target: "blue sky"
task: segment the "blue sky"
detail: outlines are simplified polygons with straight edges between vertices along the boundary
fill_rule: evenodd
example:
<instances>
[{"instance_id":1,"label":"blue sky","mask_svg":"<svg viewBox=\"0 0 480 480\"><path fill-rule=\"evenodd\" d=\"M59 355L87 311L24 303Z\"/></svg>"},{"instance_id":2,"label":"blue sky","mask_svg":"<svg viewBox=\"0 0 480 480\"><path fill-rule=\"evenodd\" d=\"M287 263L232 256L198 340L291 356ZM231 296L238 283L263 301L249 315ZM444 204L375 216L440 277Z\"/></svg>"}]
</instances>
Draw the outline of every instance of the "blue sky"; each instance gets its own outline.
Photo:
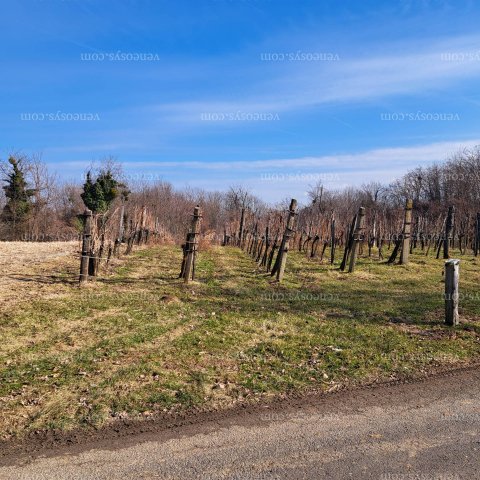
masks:
<instances>
[{"instance_id":1,"label":"blue sky","mask_svg":"<svg viewBox=\"0 0 480 480\"><path fill-rule=\"evenodd\" d=\"M323 0L1 0L0 29L0 157L5 158L11 151L38 152L64 179L78 181L91 163L111 154L123 163L130 178L163 179L179 186L225 189L232 184L242 184L270 202L293 196L302 201L308 186L321 179L331 189L377 180L387 182L413 167L441 161L462 148L480 144L478 126L480 59L480 5L472 0L337 1Z\"/></svg>"}]
</instances>

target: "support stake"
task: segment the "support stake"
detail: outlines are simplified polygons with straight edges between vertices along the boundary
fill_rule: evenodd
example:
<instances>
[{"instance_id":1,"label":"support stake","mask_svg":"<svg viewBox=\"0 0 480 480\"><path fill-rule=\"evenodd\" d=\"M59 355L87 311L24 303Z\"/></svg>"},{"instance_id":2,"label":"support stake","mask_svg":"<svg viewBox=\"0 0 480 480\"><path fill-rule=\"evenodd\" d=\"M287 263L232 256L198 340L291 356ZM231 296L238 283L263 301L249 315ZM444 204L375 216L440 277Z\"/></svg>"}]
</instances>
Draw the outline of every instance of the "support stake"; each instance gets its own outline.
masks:
<instances>
[{"instance_id":1,"label":"support stake","mask_svg":"<svg viewBox=\"0 0 480 480\"><path fill-rule=\"evenodd\" d=\"M457 259L452 259L445 262L445 324L451 326L456 326L459 322L458 306L459 292L459 265L460 261Z\"/></svg>"}]
</instances>

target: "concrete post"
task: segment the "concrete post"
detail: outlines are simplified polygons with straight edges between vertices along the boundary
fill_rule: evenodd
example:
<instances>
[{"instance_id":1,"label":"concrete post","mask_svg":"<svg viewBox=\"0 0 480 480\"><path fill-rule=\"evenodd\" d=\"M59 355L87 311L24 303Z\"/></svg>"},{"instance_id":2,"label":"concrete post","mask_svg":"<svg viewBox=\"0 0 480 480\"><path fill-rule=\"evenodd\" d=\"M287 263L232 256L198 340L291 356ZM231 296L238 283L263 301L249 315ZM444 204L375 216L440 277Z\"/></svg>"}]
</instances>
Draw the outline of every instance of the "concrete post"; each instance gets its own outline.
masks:
<instances>
[{"instance_id":1,"label":"concrete post","mask_svg":"<svg viewBox=\"0 0 480 480\"><path fill-rule=\"evenodd\" d=\"M445 324L451 326L456 326L459 322L458 306L459 292L459 259L452 259L445 262Z\"/></svg>"}]
</instances>

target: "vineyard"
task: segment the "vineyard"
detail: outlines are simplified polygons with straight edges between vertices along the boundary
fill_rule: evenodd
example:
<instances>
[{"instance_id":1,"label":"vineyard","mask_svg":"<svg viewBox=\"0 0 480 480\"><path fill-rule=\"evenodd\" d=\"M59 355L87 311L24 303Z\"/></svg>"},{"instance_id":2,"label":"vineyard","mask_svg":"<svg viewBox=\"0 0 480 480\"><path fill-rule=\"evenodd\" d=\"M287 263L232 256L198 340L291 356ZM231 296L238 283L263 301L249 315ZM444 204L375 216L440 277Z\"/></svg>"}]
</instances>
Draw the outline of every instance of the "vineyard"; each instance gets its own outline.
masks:
<instances>
[{"instance_id":1,"label":"vineyard","mask_svg":"<svg viewBox=\"0 0 480 480\"><path fill-rule=\"evenodd\" d=\"M23 240L0 242L1 287L0 348L0 436L6 440L38 432L96 428L118 421L140 420L265 401L278 396L314 391L324 392L418 376L475 362L480 352L480 221L477 174L480 154L476 151L454 158L442 166L415 170L387 187L372 182L359 189L328 191L320 182L310 188L305 205L292 198L270 206L241 187L231 187L227 192L179 191L164 183L132 189L109 168L88 176L82 190L77 186L65 190L66 200L56 204L23 201L27 216L17 218L18 206L9 196L1 231L3 238ZM38 163L26 164L11 158L12 176L19 176L25 197L41 190L26 189L22 171L44 172Z\"/></svg>"},{"instance_id":2,"label":"vineyard","mask_svg":"<svg viewBox=\"0 0 480 480\"><path fill-rule=\"evenodd\" d=\"M412 377L473 362L480 352L480 326L478 225L455 215L454 209L448 209L430 231L410 200L388 224L379 224L369 209L361 207L349 221L327 214L316 220L316 211L300 209L293 199L287 209L261 214L245 206L227 223L221 236L203 228L204 210L196 206L185 219L184 242L181 246L161 232L160 223L144 207L126 224L124 214L117 214L109 224L85 211L82 236L73 242L2 243L2 311L0 357L0 429L2 438L18 437L32 431L98 427L122 419L145 419L202 409L215 409L264 400L276 395L315 390L330 392L352 386ZM445 327L444 257L460 257L459 326Z\"/></svg>"}]
</instances>

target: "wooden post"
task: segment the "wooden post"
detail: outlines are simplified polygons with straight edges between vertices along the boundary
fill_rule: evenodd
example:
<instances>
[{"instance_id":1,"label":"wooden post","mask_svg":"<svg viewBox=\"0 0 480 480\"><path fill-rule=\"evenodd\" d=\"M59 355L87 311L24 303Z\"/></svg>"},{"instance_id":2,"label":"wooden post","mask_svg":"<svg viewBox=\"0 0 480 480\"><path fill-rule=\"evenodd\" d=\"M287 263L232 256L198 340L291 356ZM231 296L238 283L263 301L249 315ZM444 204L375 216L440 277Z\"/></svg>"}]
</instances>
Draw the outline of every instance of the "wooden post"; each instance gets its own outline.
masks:
<instances>
[{"instance_id":1,"label":"wooden post","mask_svg":"<svg viewBox=\"0 0 480 480\"><path fill-rule=\"evenodd\" d=\"M449 246L451 238L451 233L453 228L454 222L454 210L455 212L454 206L450 206L448 210L448 213L445 227L444 250L444 259L449 259Z\"/></svg>"},{"instance_id":2,"label":"wooden post","mask_svg":"<svg viewBox=\"0 0 480 480\"><path fill-rule=\"evenodd\" d=\"M244 232L245 212L245 207L242 207L241 212L240 224L239 229L239 237L238 242L239 240L239 245L237 245L241 248L243 248L244 240Z\"/></svg>"},{"instance_id":3,"label":"wooden post","mask_svg":"<svg viewBox=\"0 0 480 480\"><path fill-rule=\"evenodd\" d=\"M201 211L198 205L194 209L191 230L187 236L185 248L185 262L184 266L183 273L184 282L187 283L194 279L195 259L197 250L197 246L198 242L196 237L199 232L199 227L201 216Z\"/></svg>"},{"instance_id":4,"label":"wooden post","mask_svg":"<svg viewBox=\"0 0 480 480\"><path fill-rule=\"evenodd\" d=\"M395 241L394 247L390 256L387 262L389 264L391 264L395 262L397 255L402 243L401 238L397 238Z\"/></svg>"},{"instance_id":5,"label":"wooden post","mask_svg":"<svg viewBox=\"0 0 480 480\"><path fill-rule=\"evenodd\" d=\"M266 242L265 236L263 236L262 235L260 244L258 248L256 258L256 262L259 262L262 257L263 253L263 249L265 245L265 240Z\"/></svg>"},{"instance_id":6,"label":"wooden post","mask_svg":"<svg viewBox=\"0 0 480 480\"><path fill-rule=\"evenodd\" d=\"M269 228L269 222L268 222L266 227L265 234L265 248L261 261L260 265L262 266L266 266L267 262L270 245Z\"/></svg>"},{"instance_id":7,"label":"wooden post","mask_svg":"<svg viewBox=\"0 0 480 480\"><path fill-rule=\"evenodd\" d=\"M476 226L474 238L474 255L477 256L480 250L480 213L477 212L476 217Z\"/></svg>"},{"instance_id":8,"label":"wooden post","mask_svg":"<svg viewBox=\"0 0 480 480\"><path fill-rule=\"evenodd\" d=\"M459 288L459 260L455 259L445 261L445 324L451 326L456 326L459 322L458 308Z\"/></svg>"},{"instance_id":9,"label":"wooden post","mask_svg":"<svg viewBox=\"0 0 480 480\"><path fill-rule=\"evenodd\" d=\"M365 218L365 207L360 207L357 218L355 227L354 236L354 244L352 250L350 261L349 269L349 273L352 273L354 271L358 253L362 233L363 233Z\"/></svg>"},{"instance_id":10,"label":"wooden post","mask_svg":"<svg viewBox=\"0 0 480 480\"><path fill-rule=\"evenodd\" d=\"M139 238L138 245L146 243L146 232L147 208L144 204L142 207L141 220L140 227Z\"/></svg>"},{"instance_id":11,"label":"wooden post","mask_svg":"<svg viewBox=\"0 0 480 480\"><path fill-rule=\"evenodd\" d=\"M111 241L108 246L108 250L107 257L106 265L108 266L113 252L113 247Z\"/></svg>"},{"instance_id":12,"label":"wooden post","mask_svg":"<svg viewBox=\"0 0 480 480\"><path fill-rule=\"evenodd\" d=\"M100 239L100 246L97 253L94 258L93 261L93 276L96 277L98 276L99 268L101 260L103 256L105 243L105 235L106 234L102 233Z\"/></svg>"},{"instance_id":13,"label":"wooden post","mask_svg":"<svg viewBox=\"0 0 480 480\"><path fill-rule=\"evenodd\" d=\"M86 208L83 215L84 221L83 237L82 246L80 272L79 283L84 284L88 281L89 265L89 260L91 248L92 226L92 211Z\"/></svg>"},{"instance_id":14,"label":"wooden post","mask_svg":"<svg viewBox=\"0 0 480 480\"><path fill-rule=\"evenodd\" d=\"M270 272L272 267L273 259L275 255L275 251L276 251L278 247L279 230L278 228L268 257L266 266L267 272Z\"/></svg>"},{"instance_id":15,"label":"wooden post","mask_svg":"<svg viewBox=\"0 0 480 480\"><path fill-rule=\"evenodd\" d=\"M330 231L331 237L330 246L331 250L330 255L330 262L333 266L334 262L335 256L335 218L334 214L332 214L331 223L331 233Z\"/></svg>"},{"instance_id":16,"label":"wooden post","mask_svg":"<svg viewBox=\"0 0 480 480\"><path fill-rule=\"evenodd\" d=\"M407 265L409 260L410 246L410 241L411 227L412 217L413 199L407 199L405 209L405 215L403 228L402 239L402 249L399 263L403 265Z\"/></svg>"},{"instance_id":17,"label":"wooden post","mask_svg":"<svg viewBox=\"0 0 480 480\"><path fill-rule=\"evenodd\" d=\"M355 215L355 216L350 226L350 228L348 232L348 237L345 242L345 246L343 258L340 266L340 270L343 271L345 270L349 255L350 255L353 246L353 242L355 227L357 221L358 215Z\"/></svg>"},{"instance_id":18,"label":"wooden post","mask_svg":"<svg viewBox=\"0 0 480 480\"><path fill-rule=\"evenodd\" d=\"M292 198L289 209L287 223L284 235L280 252L281 256L276 278L279 283L283 280L289 246L289 240L294 232L295 214L296 216L297 200Z\"/></svg>"},{"instance_id":19,"label":"wooden post","mask_svg":"<svg viewBox=\"0 0 480 480\"><path fill-rule=\"evenodd\" d=\"M119 256L120 247L124 237L124 225L125 209L125 205L122 201L122 207L121 205L119 224L118 236L116 240L115 241L113 253L115 256Z\"/></svg>"}]
</instances>

